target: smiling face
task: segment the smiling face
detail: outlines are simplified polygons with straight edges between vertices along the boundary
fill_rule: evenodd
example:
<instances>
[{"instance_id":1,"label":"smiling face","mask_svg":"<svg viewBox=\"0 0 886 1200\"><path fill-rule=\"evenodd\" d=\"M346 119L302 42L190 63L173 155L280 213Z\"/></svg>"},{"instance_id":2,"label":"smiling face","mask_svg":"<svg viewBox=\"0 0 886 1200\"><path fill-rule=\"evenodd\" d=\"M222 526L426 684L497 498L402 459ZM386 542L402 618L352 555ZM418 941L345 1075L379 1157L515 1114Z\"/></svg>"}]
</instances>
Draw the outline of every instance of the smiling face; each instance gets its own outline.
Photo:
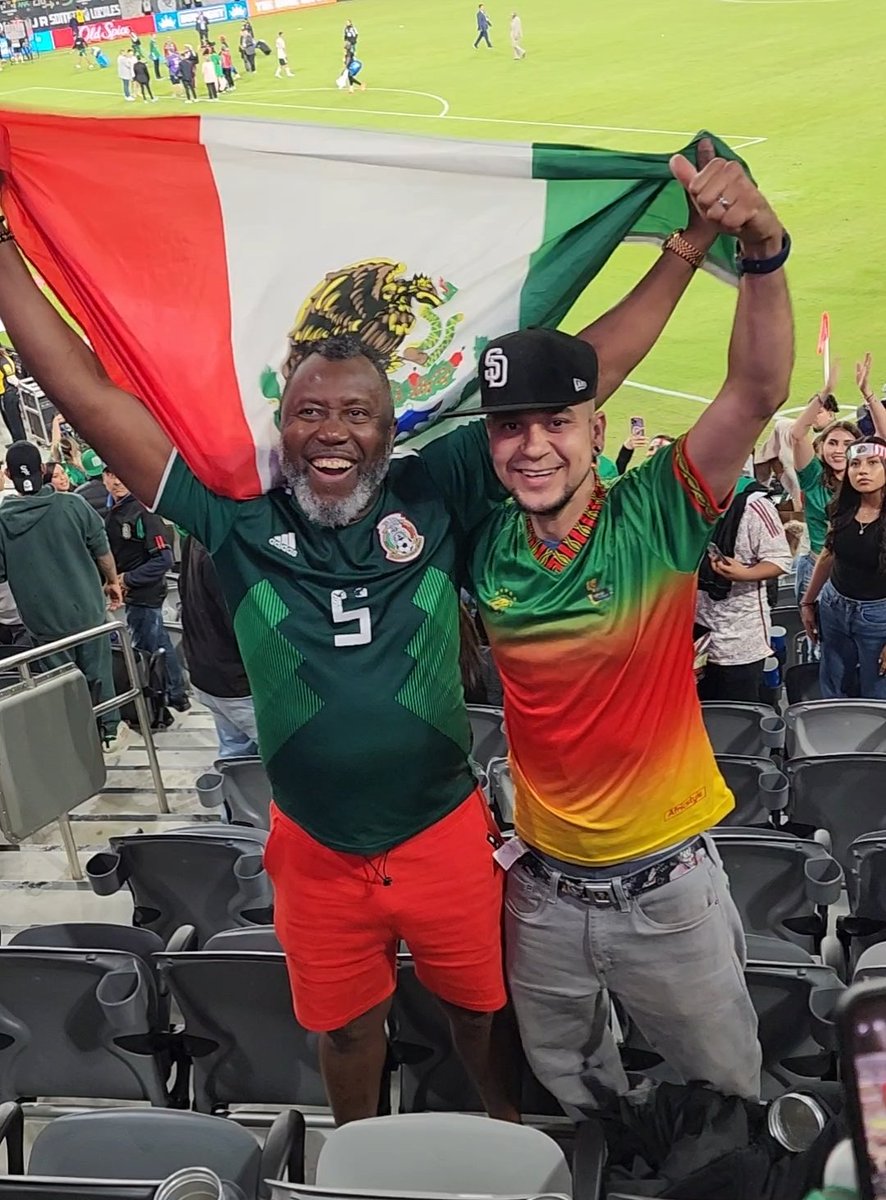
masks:
<instances>
[{"instance_id":1,"label":"smiling face","mask_svg":"<svg viewBox=\"0 0 886 1200\"><path fill-rule=\"evenodd\" d=\"M309 519L325 526L340 527L356 521L371 505L386 475L395 431L393 408L390 394L372 363L361 356L332 361L315 354L308 356L292 374L284 394L281 417L281 446L284 474L301 509Z\"/></svg>"},{"instance_id":2,"label":"smiling face","mask_svg":"<svg viewBox=\"0 0 886 1200\"><path fill-rule=\"evenodd\" d=\"M856 440L855 436L847 430L839 429L833 429L822 442L821 451L822 459L838 476L842 475L846 467L846 448Z\"/></svg>"},{"instance_id":3,"label":"smiling face","mask_svg":"<svg viewBox=\"0 0 886 1200\"><path fill-rule=\"evenodd\" d=\"M56 464L53 469L50 479L51 485L55 491L69 491L71 487L70 480L68 475L60 464Z\"/></svg>"},{"instance_id":4,"label":"smiling face","mask_svg":"<svg viewBox=\"0 0 886 1200\"><path fill-rule=\"evenodd\" d=\"M493 462L498 478L524 511L540 517L553 517L564 511L573 499L587 503L595 483L594 471L595 445L602 444L604 418L594 413L592 401L557 411L538 410L497 415L486 419Z\"/></svg>"}]
</instances>

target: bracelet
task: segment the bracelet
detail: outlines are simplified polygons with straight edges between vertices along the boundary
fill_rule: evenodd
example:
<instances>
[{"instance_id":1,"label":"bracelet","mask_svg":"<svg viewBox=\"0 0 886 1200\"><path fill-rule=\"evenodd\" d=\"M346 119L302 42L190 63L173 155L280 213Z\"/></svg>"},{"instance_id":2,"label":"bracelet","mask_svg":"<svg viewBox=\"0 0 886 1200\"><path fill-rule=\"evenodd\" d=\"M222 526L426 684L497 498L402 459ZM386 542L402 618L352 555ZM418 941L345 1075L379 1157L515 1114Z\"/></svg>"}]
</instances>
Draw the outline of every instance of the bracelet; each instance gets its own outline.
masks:
<instances>
[{"instance_id":1,"label":"bracelet","mask_svg":"<svg viewBox=\"0 0 886 1200\"><path fill-rule=\"evenodd\" d=\"M799 608L814 608L817 601L799 601Z\"/></svg>"},{"instance_id":2,"label":"bracelet","mask_svg":"<svg viewBox=\"0 0 886 1200\"><path fill-rule=\"evenodd\" d=\"M736 252L736 264L739 274L766 275L774 272L784 266L789 256L791 249L791 239L789 233L784 229L781 249L774 255L765 259L755 259L741 256L740 245Z\"/></svg>"},{"instance_id":3,"label":"bracelet","mask_svg":"<svg viewBox=\"0 0 886 1200\"><path fill-rule=\"evenodd\" d=\"M874 393L866 394L862 393L865 403L870 404L875 398Z\"/></svg>"},{"instance_id":4,"label":"bracelet","mask_svg":"<svg viewBox=\"0 0 886 1200\"><path fill-rule=\"evenodd\" d=\"M671 233L662 245L662 252L670 251L682 259L694 270L700 268L705 260L706 252L700 250L684 237L685 229L678 229Z\"/></svg>"}]
</instances>

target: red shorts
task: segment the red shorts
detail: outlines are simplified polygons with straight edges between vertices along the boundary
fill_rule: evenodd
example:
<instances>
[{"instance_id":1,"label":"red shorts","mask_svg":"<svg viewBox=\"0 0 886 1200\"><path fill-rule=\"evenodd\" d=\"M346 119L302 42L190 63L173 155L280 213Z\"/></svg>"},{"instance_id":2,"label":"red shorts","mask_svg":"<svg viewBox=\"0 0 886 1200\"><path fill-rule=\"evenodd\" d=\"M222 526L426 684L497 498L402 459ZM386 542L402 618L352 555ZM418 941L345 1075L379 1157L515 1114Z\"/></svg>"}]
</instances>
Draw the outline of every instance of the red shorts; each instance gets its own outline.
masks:
<instances>
[{"instance_id":1,"label":"red shorts","mask_svg":"<svg viewBox=\"0 0 886 1200\"><path fill-rule=\"evenodd\" d=\"M419 979L439 998L469 1010L491 1013L505 1006L501 931L502 873L491 856L500 837L482 793L478 791L442 820L382 855L367 857L326 848L272 805L270 834L265 851L265 865L275 889L275 930L286 955L296 1015L302 1026L317 1033L338 1029L390 997L395 989L397 942L403 938L412 954Z\"/></svg>"}]
</instances>

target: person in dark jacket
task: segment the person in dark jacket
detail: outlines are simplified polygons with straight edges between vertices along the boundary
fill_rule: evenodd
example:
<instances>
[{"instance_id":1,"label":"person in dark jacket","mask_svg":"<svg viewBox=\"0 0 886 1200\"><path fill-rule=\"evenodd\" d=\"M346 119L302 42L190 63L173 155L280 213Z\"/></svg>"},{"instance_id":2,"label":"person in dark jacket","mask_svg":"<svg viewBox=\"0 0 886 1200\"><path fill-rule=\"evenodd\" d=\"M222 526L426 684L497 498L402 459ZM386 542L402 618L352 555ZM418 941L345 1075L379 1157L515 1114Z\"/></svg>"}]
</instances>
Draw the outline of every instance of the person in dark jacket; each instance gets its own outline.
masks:
<instances>
[{"instance_id":1,"label":"person in dark jacket","mask_svg":"<svg viewBox=\"0 0 886 1200\"><path fill-rule=\"evenodd\" d=\"M200 700L212 712L218 737L220 758L258 754L256 720L250 685L240 654L232 622L212 560L201 543L189 535L183 546L179 587L184 650L192 683Z\"/></svg>"},{"instance_id":2,"label":"person in dark jacket","mask_svg":"<svg viewBox=\"0 0 886 1200\"><path fill-rule=\"evenodd\" d=\"M186 53L182 55L179 64L179 79L183 86L184 92L185 103L197 102L197 98L195 86L195 72L194 61L187 53L187 47Z\"/></svg>"},{"instance_id":3,"label":"person in dark jacket","mask_svg":"<svg viewBox=\"0 0 886 1200\"><path fill-rule=\"evenodd\" d=\"M0 582L9 582L21 619L36 645L43 645L104 623L108 606L114 609L122 604L121 584L101 518L79 497L43 485L40 450L33 444L22 440L10 446L6 456L6 474L16 489L0 506ZM114 696L110 639L105 635L40 660L49 668L74 661L103 700ZM128 736L127 726L119 724L119 713L115 709L100 718L105 752L120 753Z\"/></svg>"},{"instance_id":4,"label":"person in dark jacket","mask_svg":"<svg viewBox=\"0 0 886 1200\"><path fill-rule=\"evenodd\" d=\"M134 65L134 81L138 84L143 102L156 102L156 98L153 95L151 86L149 69L147 63L142 59L138 59Z\"/></svg>"},{"instance_id":5,"label":"person in dark jacket","mask_svg":"<svg viewBox=\"0 0 886 1200\"><path fill-rule=\"evenodd\" d=\"M87 477L86 482L78 486L75 490L75 494L80 495L103 519L111 502L102 478L104 463L92 449L87 449L82 452L81 461L83 469Z\"/></svg>"},{"instance_id":6,"label":"person in dark jacket","mask_svg":"<svg viewBox=\"0 0 886 1200\"><path fill-rule=\"evenodd\" d=\"M163 623L162 607L166 592L166 574L173 565L173 555L167 541L165 525L159 517L149 511L130 492L127 486L112 472L105 467L103 481L114 502L105 518L108 539L122 583L126 617L134 647L150 655L161 649L165 652L166 669L169 691L168 705L182 713L190 708L183 672L168 632Z\"/></svg>"}]
</instances>

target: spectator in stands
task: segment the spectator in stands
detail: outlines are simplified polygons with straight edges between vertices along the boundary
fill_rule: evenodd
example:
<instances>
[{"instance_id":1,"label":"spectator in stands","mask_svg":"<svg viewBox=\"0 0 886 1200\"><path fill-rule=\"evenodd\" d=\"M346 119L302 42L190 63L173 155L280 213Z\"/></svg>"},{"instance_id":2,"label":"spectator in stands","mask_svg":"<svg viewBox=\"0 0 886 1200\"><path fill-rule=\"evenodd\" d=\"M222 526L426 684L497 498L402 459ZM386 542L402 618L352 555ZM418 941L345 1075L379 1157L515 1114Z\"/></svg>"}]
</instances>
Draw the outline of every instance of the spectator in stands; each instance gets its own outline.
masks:
<instances>
[{"instance_id":1,"label":"spectator in stands","mask_svg":"<svg viewBox=\"0 0 886 1200\"><path fill-rule=\"evenodd\" d=\"M126 101L134 101L136 97L132 96L132 85L134 78L135 57L130 50L123 48L117 56L117 73L122 85L123 94Z\"/></svg>"},{"instance_id":2,"label":"spectator in stands","mask_svg":"<svg viewBox=\"0 0 886 1200\"><path fill-rule=\"evenodd\" d=\"M778 512L763 486L744 476L739 481L733 501L712 532L707 554L700 567L696 623L711 630L706 669L697 689L702 701L760 701L764 661L773 653L770 644L770 608L767 596L767 582L789 572L793 558Z\"/></svg>"},{"instance_id":3,"label":"spectator in stands","mask_svg":"<svg viewBox=\"0 0 886 1200\"><path fill-rule=\"evenodd\" d=\"M79 444L73 436L69 426L65 425L62 415L57 412L51 424L50 455L59 462L68 476L72 486L77 487L87 479L83 470Z\"/></svg>"},{"instance_id":4,"label":"spectator in stands","mask_svg":"<svg viewBox=\"0 0 886 1200\"><path fill-rule=\"evenodd\" d=\"M258 738L254 706L249 682L241 657L229 611L211 557L200 543L190 535L183 544L179 587L184 650L191 680L199 699L212 713L219 743L219 758L254 755L258 754Z\"/></svg>"},{"instance_id":5,"label":"spectator in stands","mask_svg":"<svg viewBox=\"0 0 886 1200\"><path fill-rule=\"evenodd\" d=\"M632 461L635 452L645 450L649 451L649 440L645 433L629 431L629 435L620 448L615 463L617 476L623 475ZM661 448L662 439L668 435L658 435L658 440Z\"/></svg>"},{"instance_id":6,"label":"spectator in stands","mask_svg":"<svg viewBox=\"0 0 886 1200\"><path fill-rule=\"evenodd\" d=\"M110 382L97 359L37 288L12 240L0 242L0 317L29 359L42 386L63 397L63 411L144 498L198 537L213 556L253 687L260 745L278 805L265 859L274 881L277 930L286 949L297 1015L318 1033L324 1078L337 1121L373 1115L387 1049L384 1026L394 986L394 953L398 936L410 942L420 977L444 1002L456 1043L488 1111L499 1117L517 1117L509 1073L516 1055L501 1048L492 1014L504 1004L500 943L500 883L490 861L496 835L468 764L469 734L458 673L458 583L467 534L503 495L491 469L486 436L476 425L436 440L416 454L387 462L395 428L389 379L376 353L351 338L327 339L288 363L281 417L281 454L290 486L242 505L214 494L192 476L147 408ZM586 329L583 337L601 342L599 399L610 396L652 346L717 232L693 207L686 229L623 302Z\"/></svg>"},{"instance_id":7,"label":"spectator in stands","mask_svg":"<svg viewBox=\"0 0 886 1200\"><path fill-rule=\"evenodd\" d=\"M505 922L510 985L525 1048L536 1076L565 1104L586 1110L629 1088L607 1018L611 990L652 1046L684 1080L705 1079L721 1092L753 1098L759 1094L761 1061L756 1017L742 974L746 939L713 843L705 833L734 807L704 730L692 673L696 567L754 441L787 397L793 356L792 312L783 269L791 244L775 214L737 163L715 159L711 146L699 152L699 171L680 156L671 165L708 224L739 235L742 271L725 384L687 435L605 489L593 470L595 434L601 423L592 400L576 403L576 378L594 398L598 368L594 347L606 350L605 328L584 342L553 331L531 330L493 341L480 358L481 395L495 470L517 504L500 507L476 534L470 564L475 593L502 681L516 795L517 861L508 872ZM483 372L491 351L511 361L503 386L500 372ZM674 254L683 248L679 239L668 239Z\"/></svg>"},{"instance_id":8,"label":"spectator in stands","mask_svg":"<svg viewBox=\"0 0 886 1200\"><path fill-rule=\"evenodd\" d=\"M653 456L660 450L674 443L675 439L671 435L663 434L659 434L650 439L647 448L647 457Z\"/></svg>"},{"instance_id":9,"label":"spectator in stands","mask_svg":"<svg viewBox=\"0 0 886 1200\"><path fill-rule=\"evenodd\" d=\"M164 650L169 694L168 705L182 713L190 708L183 672L168 632L163 623L162 605L166 594L166 574L173 565L173 556L162 520L143 506L114 472L104 467L103 482L113 502L105 517L108 539L120 575L127 622L135 648L149 655Z\"/></svg>"},{"instance_id":10,"label":"spectator in stands","mask_svg":"<svg viewBox=\"0 0 886 1200\"><path fill-rule=\"evenodd\" d=\"M185 103L197 102L195 84L195 70L194 63L187 53L187 46L178 64L179 79L183 87Z\"/></svg>"},{"instance_id":11,"label":"spectator in stands","mask_svg":"<svg viewBox=\"0 0 886 1200\"><path fill-rule=\"evenodd\" d=\"M102 624L105 620L107 607L116 608L122 603L121 586L102 520L78 497L57 492L42 483L42 467L39 449L30 442L17 442L8 448L5 472L16 490L0 506L0 581L9 583L23 623L38 646ZM110 639L103 636L40 660L51 668L74 660L95 692L97 702L114 696ZM119 722L119 713L113 710L100 718L104 748L110 754L120 753L128 738L128 728Z\"/></svg>"},{"instance_id":12,"label":"spectator in stands","mask_svg":"<svg viewBox=\"0 0 886 1200\"><path fill-rule=\"evenodd\" d=\"M134 80L139 86L141 97L143 102L156 102L156 98L153 95L151 87L149 68L146 62L140 59L134 63Z\"/></svg>"},{"instance_id":13,"label":"spectator in stands","mask_svg":"<svg viewBox=\"0 0 886 1200\"><path fill-rule=\"evenodd\" d=\"M9 582L2 582L0 586L0 645L7 646L18 646L22 651L32 646L33 642L21 619Z\"/></svg>"},{"instance_id":14,"label":"spectator in stands","mask_svg":"<svg viewBox=\"0 0 886 1200\"><path fill-rule=\"evenodd\" d=\"M886 492L886 439L874 436L852 443L846 450L847 467L837 495L831 506L831 520L826 539L800 606L808 636L821 640L820 686L823 698L856 698L886 700L886 520L883 515Z\"/></svg>"},{"instance_id":15,"label":"spectator in stands","mask_svg":"<svg viewBox=\"0 0 886 1200\"><path fill-rule=\"evenodd\" d=\"M102 478L105 465L96 453L89 448L82 452L81 463L87 479L74 490L79 495L96 510L103 520L110 505L110 498Z\"/></svg>"},{"instance_id":16,"label":"spectator in stands","mask_svg":"<svg viewBox=\"0 0 886 1200\"><path fill-rule=\"evenodd\" d=\"M44 466L43 483L50 485L56 492L67 492L71 491L71 483L69 477L59 462L49 461Z\"/></svg>"}]
</instances>

